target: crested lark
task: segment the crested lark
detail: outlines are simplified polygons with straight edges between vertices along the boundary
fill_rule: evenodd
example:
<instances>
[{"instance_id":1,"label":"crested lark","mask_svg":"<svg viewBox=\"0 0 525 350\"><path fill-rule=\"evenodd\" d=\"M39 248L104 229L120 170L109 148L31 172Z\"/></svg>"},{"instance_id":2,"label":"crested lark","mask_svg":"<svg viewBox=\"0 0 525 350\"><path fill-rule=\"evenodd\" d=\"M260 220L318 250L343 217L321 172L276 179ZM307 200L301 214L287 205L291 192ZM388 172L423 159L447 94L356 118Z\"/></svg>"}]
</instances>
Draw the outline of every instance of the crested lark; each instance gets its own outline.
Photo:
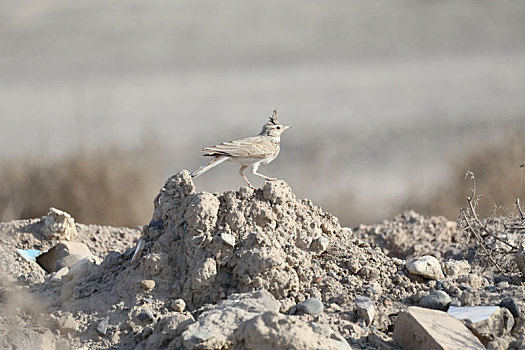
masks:
<instances>
[{"instance_id":1,"label":"crested lark","mask_svg":"<svg viewBox=\"0 0 525 350\"><path fill-rule=\"evenodd\" d=\"M278 120L277 114L277 110L274 110L268 121L263 127L258 136L249 137L240 140L224 142L216 146L203 148L204 156L210 156L214 158L210 161L191 174L192 178L198 176L225 161L231 161L239 163L241 166L239 173L251 188L256 189L248 180L244 173L245 168L251 166L251 173L267 180L277 180L261 174L257 172L260 165L269 163L276 158L280 150L280 137L283 131L291 127L291 126L282 125Z\"/></svg>"}]
</instances>

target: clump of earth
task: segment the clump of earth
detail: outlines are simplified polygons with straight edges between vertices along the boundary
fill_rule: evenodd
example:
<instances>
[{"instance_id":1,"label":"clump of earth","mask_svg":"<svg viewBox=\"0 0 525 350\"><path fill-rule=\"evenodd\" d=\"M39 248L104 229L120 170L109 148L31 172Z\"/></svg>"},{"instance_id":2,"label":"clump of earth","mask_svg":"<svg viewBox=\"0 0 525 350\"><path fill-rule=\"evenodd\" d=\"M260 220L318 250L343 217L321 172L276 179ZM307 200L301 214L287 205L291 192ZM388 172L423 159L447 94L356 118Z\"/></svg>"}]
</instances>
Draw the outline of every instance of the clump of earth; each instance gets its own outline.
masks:
<instances>
[{"instance_id":1,"label":"clump of earth","mask_svg":"<svg viewBox=\"0 0 525 350\"><path fill-rule=\"evenodd\" d=\"M182 171L168 179L154 200L154 210L151 221L139 229L104 227L74 223L58 210L41 219L0 223L0 274L0 301L5 307L0 316L0 347L10 349L39 346L46 348L127 349L265 349L276 348L305 349L400 348L393 336L396 318L411 305L444 310L450 306L499 305L509 298L500 317L507 326L479 337L488 346L519 347L525 343L523 332L524 283L520 274L501 276L491 270L481 273L472 267L455 224L442 217L424 217L411 211L372 226L341 227L337 218L306 200L299 200L285 181L269 181L258 191L247 188L221 193L197 192L188 172ZM16 250L49 251L33 261ZM49 221L63 231L49 233ZM77 244L85 244L84 253L75 253ZM66 225L56 225L62 216ZM44 270L42 261L51 260ZM442 297L438 303L430 295Z\"/></svg>"}]
</instances>

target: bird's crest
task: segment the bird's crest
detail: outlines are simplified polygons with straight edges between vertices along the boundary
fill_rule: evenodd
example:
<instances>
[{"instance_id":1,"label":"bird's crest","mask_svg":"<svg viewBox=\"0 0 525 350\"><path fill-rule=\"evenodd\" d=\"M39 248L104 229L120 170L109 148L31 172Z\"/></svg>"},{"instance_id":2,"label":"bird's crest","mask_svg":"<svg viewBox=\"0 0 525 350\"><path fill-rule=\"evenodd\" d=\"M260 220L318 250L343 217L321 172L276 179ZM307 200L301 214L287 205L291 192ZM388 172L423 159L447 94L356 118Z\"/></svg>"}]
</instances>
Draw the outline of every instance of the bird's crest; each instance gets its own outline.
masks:
<instances>
[{"instance_id":1,"label":"bird's crest","mask_svg":"<svg viewBox=\"0 0 525 350\"><path fill-rule=\"evenodd\" d=\"M275 125L279 124L277 113L277 111L276 107L273 111L272 115L269 118L270 123L274 124Z\"/></svg>"}]
</instances>

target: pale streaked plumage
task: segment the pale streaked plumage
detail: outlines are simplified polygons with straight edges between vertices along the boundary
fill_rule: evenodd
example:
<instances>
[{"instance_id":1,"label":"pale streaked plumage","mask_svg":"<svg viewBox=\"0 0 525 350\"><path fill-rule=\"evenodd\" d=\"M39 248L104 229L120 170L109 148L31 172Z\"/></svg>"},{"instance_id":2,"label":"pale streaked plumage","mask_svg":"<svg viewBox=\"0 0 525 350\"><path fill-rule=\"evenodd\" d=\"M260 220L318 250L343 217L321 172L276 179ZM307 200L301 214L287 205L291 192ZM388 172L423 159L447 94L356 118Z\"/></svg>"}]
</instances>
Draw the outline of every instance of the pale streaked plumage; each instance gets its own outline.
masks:
<instances>
[{"instance_id":1,"label":"pale streaked plumage","mask_svg":"<svg viewBox=\"0 0 525 350\"><path fill-rule=\"evenodd\" d=\"M225 161L233 161L241 164L240 174L251 188L255 188L248 180L244 174L244 170L251 165L251 173L267 180L276 180L273 178L268 177L257 172L258 168L261 164L267 164L277 157L280 150L280 136L283 131L291 127L280 124L277 117L277 112L275 109L272 115L258 136L249 137L239 140L224 142L215 146L202 149L204 156L210 156L214 157L210 162L202 166L191 174L192 178L198 176Z\"/></svg>"}]
</instances>

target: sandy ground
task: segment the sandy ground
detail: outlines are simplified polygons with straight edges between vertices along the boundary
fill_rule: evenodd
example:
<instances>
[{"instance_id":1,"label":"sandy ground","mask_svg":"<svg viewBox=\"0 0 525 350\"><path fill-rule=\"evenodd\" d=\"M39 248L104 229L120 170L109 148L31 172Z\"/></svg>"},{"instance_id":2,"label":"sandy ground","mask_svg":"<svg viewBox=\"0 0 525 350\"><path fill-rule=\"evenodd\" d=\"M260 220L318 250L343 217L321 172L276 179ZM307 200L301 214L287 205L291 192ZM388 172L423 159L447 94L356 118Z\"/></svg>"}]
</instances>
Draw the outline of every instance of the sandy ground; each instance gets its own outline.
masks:
<instances>
[{"instance_id":1,"label":"sandy ground","mask_svg":"<svg viewBox=\"0 0 525 350\"><path fill-rule=\"evenodd\" d=\"M0 299L6 311L0 314L1 346L6 349L44 344L44 348L126 349L130 348L211 349L262 349L266 346L314 350L320 344L333 349L367 348L398 349L392 337L397 314L410 306L420 305L425 296L436 290L443 291L456 306L499 305L503 299L513 298L516 316L511 316L513 328L495 333L487 342L489 348L524 348L523 317L525 290L522 276L515 267L502 274L476 260L476 249L454 223L440 217L424 217L414 212L407 212L376 225L341 228L337 219L308 200L298 199L284 181L269 182L255 192L248 188L220 193L197 192L188 172L184 171L168 179L156 198L151 222L141 228L141 249L135 248L140 231L121 228L76 225L79 240L85 242L100 259L77 263L64 275L46 273L38 264L26 261L16 253L15 248L46 249L55 243L44 238L42 219L0 223L2 280ZM408 272L407 262L425 255L434 256L439 270L438 276L425 278ZM376 310L370 323L356 306L360 296L369 298ZM515 229L508 237L512 245L522 240L522 219L512 218ZM488 224L489 229L498 224L497 220Z\"/></svg>"}]
</instances>

